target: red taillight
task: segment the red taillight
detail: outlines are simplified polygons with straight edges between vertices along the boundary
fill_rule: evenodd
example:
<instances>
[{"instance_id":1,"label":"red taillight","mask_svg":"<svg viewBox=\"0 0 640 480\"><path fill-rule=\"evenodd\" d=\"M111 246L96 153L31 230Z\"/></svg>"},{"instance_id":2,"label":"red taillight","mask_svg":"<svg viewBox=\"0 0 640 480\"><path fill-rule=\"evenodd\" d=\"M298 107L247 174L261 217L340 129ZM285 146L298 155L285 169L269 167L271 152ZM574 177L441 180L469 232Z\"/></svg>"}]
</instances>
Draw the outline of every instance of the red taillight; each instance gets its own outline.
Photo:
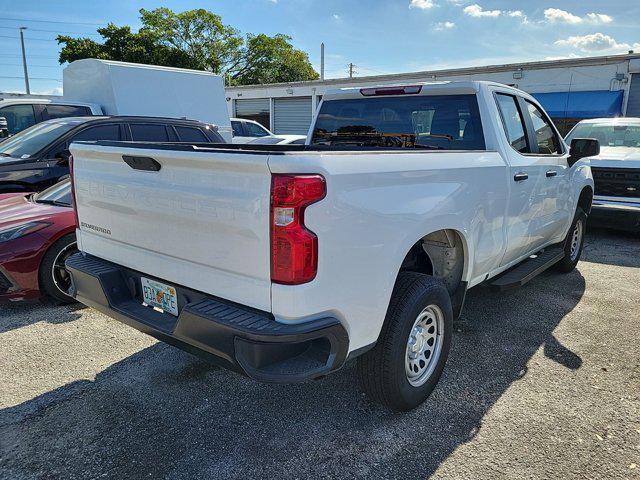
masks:
<instances>
[{"instance_id":1,"label":"red taillight","mask_svg":"<svg viewBox=\"0 0 640 480\"><path fill-rule=\"evenodd\" d=\"M402 86L380 87L364 88L360 89L360 93L364 96L374 96L395 95L418 94L421 92L422 86L420 85L412 85L410 86Z\"/></svg>"},{"instance_id":2,"label":"red taillight","mask_svg":"<svg viewBox=\"0 0 640 480\"><path fill-rule=\"evenodd\" d=\"M79 228L79 221L77 207L75 188L74 184L73 163L73 156L69 154L69 162L70 182L72 198L72 203L74 211L75 220L76 228Z\"/></svg>"},{"instance_id":3,"label":"red taillight","mask_svg":"<svg viewBox=\"0 0 640 480\"><path fill-rule=\"evenodd\" d=\"M306 207L324 198L326 191L325 179L319 175L302 175L274 174L272 178L271 199L271 278L274 283L291 285L309 282L316 276L318 260L318 237L304 225L304 212Z\"/></svg>"}]
</instances>

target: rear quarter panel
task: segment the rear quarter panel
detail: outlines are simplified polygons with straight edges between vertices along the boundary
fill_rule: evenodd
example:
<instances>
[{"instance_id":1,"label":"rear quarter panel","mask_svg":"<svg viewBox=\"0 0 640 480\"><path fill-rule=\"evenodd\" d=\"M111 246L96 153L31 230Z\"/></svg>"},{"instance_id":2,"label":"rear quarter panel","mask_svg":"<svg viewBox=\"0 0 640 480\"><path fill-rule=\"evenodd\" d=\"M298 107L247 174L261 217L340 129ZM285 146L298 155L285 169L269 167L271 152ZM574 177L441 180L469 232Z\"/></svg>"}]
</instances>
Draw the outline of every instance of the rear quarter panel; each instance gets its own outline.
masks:
<instances>
[{"instance_id":1,"label":"rear quarter panel","mask_svg":"<svg viewBox=\"0 0 640 480\"><path fill-rule=\"evenodd\" d=\"M292 322L328 315L341 319L350 333L350 351L376 342L383 323L395 280L402 262L412 245L426 234L445 228L457 230L464 241L466 261L464 279L468 281L480 273L491 270L500 259L504 249L503 229L507 194L507 174L504 161L497 152L387 152L381 153L338 152L322 154L271 155L268 162L272 173L321 173L327 181L327 195L324 200L309 207L305 214L305 224L318 235L319 243L319 263L317 276L312 282L298 286L272 285L272 311L279 321Z\"/></svg>"}]
</instances>

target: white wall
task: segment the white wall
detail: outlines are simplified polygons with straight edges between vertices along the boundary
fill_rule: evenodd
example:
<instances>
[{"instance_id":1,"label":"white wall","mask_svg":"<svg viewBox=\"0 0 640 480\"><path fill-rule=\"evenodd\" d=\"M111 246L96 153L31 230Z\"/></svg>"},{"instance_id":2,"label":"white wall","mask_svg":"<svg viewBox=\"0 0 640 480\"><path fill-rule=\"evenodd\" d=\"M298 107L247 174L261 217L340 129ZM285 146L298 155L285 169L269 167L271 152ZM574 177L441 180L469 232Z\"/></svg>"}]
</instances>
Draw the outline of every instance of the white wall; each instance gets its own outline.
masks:
<instances>
[{"instance_id":1,"label":"white wall","mask_svg":"<svg viewBox=\"0 0 640 480\"><path fill-rule=\"evenodd\" d=\"M622 60L617 63L553 68L527 69L520 71L515 70L504 72L433 76L426 77L413 74L405 74L369 80L365 77L361 78L345 79L338 82L333 81L329 84L318 82L297 86L286 85L246 87L230 87L226 89L229 114L233 114L233 100L245 98L270 98L317 95L322 95L328 89L352 86L367 86L404 83L413 81L454 80L488 80L512 85L530 93L602 90L625 90L625 100L629 83L615 80L615 73L629 73L629 60ZM522 79L513 77L521 73Z\"/></svg>"}]
</instances>

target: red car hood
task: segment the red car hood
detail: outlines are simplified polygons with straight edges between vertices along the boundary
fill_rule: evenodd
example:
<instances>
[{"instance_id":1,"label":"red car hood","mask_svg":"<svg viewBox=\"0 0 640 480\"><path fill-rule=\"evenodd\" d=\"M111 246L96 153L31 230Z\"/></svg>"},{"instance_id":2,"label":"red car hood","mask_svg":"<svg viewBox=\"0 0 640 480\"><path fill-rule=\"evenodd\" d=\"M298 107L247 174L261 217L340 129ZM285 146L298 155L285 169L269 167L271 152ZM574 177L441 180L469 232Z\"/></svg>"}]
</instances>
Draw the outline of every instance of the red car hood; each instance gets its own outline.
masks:
<instances>
[{"instance_id":1,"label":"red car hood","mask_svg":"<svg viewBox=\"0 0 640 480\"><path fill-rule=\"evenodd\" d=\"M8 194L0 194L0 227L16 224L24 223L29 221L44 220L54 223L74 223L73 211L71 208L39 203L31 202L28 198L31 194L19 193L10 193Z\"/></svg>"}]
</instances>

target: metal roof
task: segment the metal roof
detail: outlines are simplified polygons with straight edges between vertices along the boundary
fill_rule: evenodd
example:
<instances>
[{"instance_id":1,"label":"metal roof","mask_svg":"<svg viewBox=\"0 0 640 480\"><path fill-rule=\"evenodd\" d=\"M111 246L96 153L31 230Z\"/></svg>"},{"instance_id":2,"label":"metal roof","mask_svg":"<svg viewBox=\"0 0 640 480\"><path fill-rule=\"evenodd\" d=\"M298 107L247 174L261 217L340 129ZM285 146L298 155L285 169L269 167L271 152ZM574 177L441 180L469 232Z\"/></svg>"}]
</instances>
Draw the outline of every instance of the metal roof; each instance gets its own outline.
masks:
<instances>
[{"instance_id":1,"label":"metal roof","mask_svg":"<svg viewBox=\"0 0 640 480\"><path fill-rule=\"evenodd\" d=\"M495 73L509 71L543 69L563 67L588 66L612 64L634 59L640 59L640 54L636 53L628 54L551 60L482 66L423 71L381 75L306 81L236 86L227 86L225 90L230 91L259 88L303 86L307 87L332 85L350 83L356 84L368 82L402 80L419 78L423 79L431 77L433 78L484 73Z\"/></svg>"}]
</instances>

